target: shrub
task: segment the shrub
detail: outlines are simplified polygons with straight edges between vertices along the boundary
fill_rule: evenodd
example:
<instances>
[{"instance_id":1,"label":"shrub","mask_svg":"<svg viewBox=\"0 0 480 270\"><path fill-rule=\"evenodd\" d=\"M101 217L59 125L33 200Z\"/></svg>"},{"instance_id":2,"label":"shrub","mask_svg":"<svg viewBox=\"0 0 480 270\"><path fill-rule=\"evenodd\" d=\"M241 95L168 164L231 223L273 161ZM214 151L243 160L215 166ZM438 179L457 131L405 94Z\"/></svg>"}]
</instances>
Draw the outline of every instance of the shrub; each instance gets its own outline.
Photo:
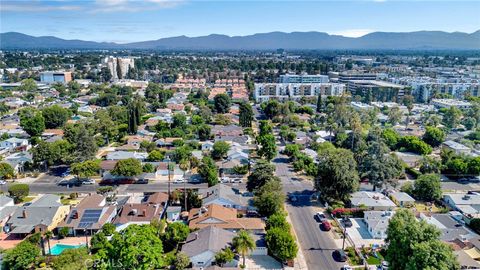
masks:
<instances>
[{"instance_id":1,"label":"shrub","mask_svg":"<svg viewBox=\"0 0 480 270\"><path fill-rule=\"evenodd\" d=\"M15 201L15 203L19 203L23 201L24 198L28 196L29 192L29 186L26 184L16 184L9 187L8 191L10 195Z\"/></svg>"}]
</instances>

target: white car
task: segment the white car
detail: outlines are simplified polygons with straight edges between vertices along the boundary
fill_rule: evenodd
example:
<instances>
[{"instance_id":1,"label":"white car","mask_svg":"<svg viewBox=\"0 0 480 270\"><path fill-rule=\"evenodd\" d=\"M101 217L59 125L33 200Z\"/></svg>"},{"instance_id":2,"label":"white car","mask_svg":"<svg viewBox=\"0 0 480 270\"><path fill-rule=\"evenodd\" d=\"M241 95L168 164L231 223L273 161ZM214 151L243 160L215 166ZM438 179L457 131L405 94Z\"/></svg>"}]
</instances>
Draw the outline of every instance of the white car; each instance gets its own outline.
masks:
<instances>
[{"instance_id":1,"label":"white car","mask_svg":"<svg viewBox=\"0 0 480 270\"><path fill-rule=\"evenodd\" d=\"M96 182L92 179L84 179L86 180L82 180L82 184L85 185L94 185L95 183Z\"/></svg>"},{"instance_id":2,"label":"white car","mask_svg":"<svg viewBox=\"0 0 480 270\"><path fill-rule=\"evenodd\" d=\"M4 180L0 180L0 185L5 185L6 183L6 181Z\"/></svg>"},{"instance_id":3,"label":"white car","mask_svg":"<svg viewBox=\"0 0 480 270\"><path fill-rule=\"evenodd\" d=\"M221 180L222 183L229 183L230 182L230 178L228 177L222 177Z\"/></svg>"},{"instance_id":4,"label":"white car","mask_svg":"<svg viewBox=\"0 0 480 270\"><path fill-rule=\"evenodd\" d=\"M231 182L232 183L242 183L242 179L238 178L234 178L236 179L232 179Z\"/></svg>"},{"instance_id":5,"label":"white car","mask_svg":"<svg viewBox=\"0 0 480 270\"><path fill-rule=\"evenodd\" d=\"M345 265L341 267L341 270L353 270L353 268L352 267L348 265Z\"/></svg>"},{"instance_id":6,"label":"white car","mask_svg":"<svg viewBox=\"0 0 480 270\"><path fill-rule=\"evenodd\" d=\"M186 181L183 179L175 179L173 182L177 184L183 183Z\"/></svg>"}]
</instances>

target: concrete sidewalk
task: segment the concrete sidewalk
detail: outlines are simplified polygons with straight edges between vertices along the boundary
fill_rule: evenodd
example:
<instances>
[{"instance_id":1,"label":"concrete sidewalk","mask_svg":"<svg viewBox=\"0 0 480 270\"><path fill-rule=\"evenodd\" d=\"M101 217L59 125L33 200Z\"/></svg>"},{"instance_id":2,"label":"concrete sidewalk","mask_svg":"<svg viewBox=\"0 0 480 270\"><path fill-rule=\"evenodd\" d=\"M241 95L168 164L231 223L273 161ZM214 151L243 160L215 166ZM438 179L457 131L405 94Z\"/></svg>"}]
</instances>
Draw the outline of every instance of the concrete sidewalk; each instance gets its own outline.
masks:
<instances>
[{"instance_id":1,"label":"concrete sidewalk","mask_svg":"<svg viewBox=\"0 0 480 270\"><path fill-rule=\"evenodd\" d=\"M291 225L294 236L295 237L298 248L298 251L297 256L294 260L294 267L286 267L283 269L287 269L304 270L304 269L308 270L308 268L301 246L298 241L298 238L289 215L287 214L286 218L287 222Z\"/></svg>"}]
</instances>

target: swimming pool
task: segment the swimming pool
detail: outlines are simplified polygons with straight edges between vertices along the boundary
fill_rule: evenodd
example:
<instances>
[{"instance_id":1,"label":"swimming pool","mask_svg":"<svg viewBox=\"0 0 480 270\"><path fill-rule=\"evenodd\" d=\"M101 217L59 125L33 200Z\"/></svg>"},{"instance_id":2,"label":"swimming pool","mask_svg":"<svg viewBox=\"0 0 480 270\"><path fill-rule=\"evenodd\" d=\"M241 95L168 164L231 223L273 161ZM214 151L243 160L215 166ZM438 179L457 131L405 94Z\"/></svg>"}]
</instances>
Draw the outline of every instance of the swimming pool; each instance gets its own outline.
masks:
<instances>
[{"instance_id":1,"label":"swimming pool","mask_svg":"<svg viewBox=\"0 0 480 270\"><path fill-rule=\"evenodd\" d=\"M64 250L69 249L74 249L79 248L84 246L86 245L72 245L60 244L56 244L51 247L51 250L50 254L53 255L60 255Z\"/></svg>"}]
</instances>

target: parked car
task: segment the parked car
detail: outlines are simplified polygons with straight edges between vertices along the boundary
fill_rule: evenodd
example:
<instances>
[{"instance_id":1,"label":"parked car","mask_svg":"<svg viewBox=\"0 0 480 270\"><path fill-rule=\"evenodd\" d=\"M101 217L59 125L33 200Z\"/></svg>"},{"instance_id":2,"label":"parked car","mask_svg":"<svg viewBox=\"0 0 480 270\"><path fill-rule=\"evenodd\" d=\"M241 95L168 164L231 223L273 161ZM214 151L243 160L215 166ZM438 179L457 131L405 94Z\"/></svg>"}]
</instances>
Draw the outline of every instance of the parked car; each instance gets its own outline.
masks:
<instances>
[{"instance_id":1,"label":"parked car","mask_svg":"<svg viewBox=\"0 0 480 270\"><path fill-rule=\"evenodd\" d=\"M331 225L329 221L327 220L323 220L321 224L319 225L321 230L328 231L332 230L331 229Z\"/></svg>"},{"instance_id":2,"label":"parked car","mask_svg":"<svg viewBox=\"0 0 480 270\"><path fill-rule=\"evenodd\" d=\"M238 178L233 178L235 179L231 179L231 183L242 183L242 179Z\"/></svg>"},{"instance_id":3,"label":"parked car","mask_svg":"<svg viewBox=\"0 0 480 270\"><path fill-rule=\"evenodd\" d=\"M148 182L148 179L140 179L136 181L135 184L148 184L149 180Z\"/></svg>"},{"instance_id":4,"label":"parked car","mask_svg":"<svg viewBox=\"0 0 480 270\"><path fill-rule=\"evenodd\" d=\"M183 179L175 179L173 182L177 184L183 183L186 181Z\"/></svg>"},{"instance_id":5,"label":"parked car","mask_svg":"<svg viewBox=\"0 0 480 270\"><path fill-rule=\"evenodd\" d=\"M222 183L229 183L230 182L230 178L228 177L222 177L221 180Z\"/></svg>"},{"instance_id":6,"label":"parked car","mask_svg":"<svg viewBox=\"0 0 480 270\"><path fill-rule=\"evenodd\" d=\"M377 269L380 270L387 270L389 269L389 265L387 261L381 261L383 262L379 265L378 265Z\"/></svg>"},{"instance_id":7,"label":"parked car","mask_svg":"<svg viewBox=\"0 0 480 270\"><path fill-rule=\"evenodd\" d=\"M4 180L0 180L0 185L5 185L6 183L6 181Z\"/></svg>"},{"instance_id":8,"label":"parked car","mask_svg":"<svg viewBox=\"0 0 480 270\"><path fill-rule=\"evenodd\" d=\"M348 265L345 265L341 267L340 270L353 270L353 268L352 267Z\"/></svg>"},{"instance_id":9,"label":"parked car","mask_svg":"<svg viewBox=\"0 0 480 270\"><path fill-rule=\"evenodd\" d=\"M84 185L93 185L95 184L95 180L91 179L84 179L80 182Z\"/></svg>"},{"instance_id":10,"label":"parked car","mask_svg":"<svg viewBox=\"0 0 480 270\"><path fill-rule=\"evenodd\" d=\"M332 255L333 255L333 258L337 261L342 262L346 262L348 258L344 250L340 249L338 249L334 251Z\"/></svg>"},{"instance_id":11,"label":"parked car","mask_svg":"<svg viewBox=\"0 0 480 270\"><path fill-rule=\"evenodd\" d=\"M57 183L58 186L71 186L72 184L73 183L69 180L67 179L63 179L58 182Z\"/></svg>"},{"instance_id":12,"label":"parked car","mask_svg":"<svg viewBox=\"0 0 480 270\"><path fill-rule=\"evenodd\" d=\"M326 220L326 217L324 213L322 212L318 212L314 215L314 219L319 223L323 221L324 220Z\"/></svg>"},{"instance_id":13,"label":"parked car","mask_svg":"<svg viewBox=\"0 0 480 270\"><path fill-rule=\"evenodd\" d=\"M343 225L348 228L353 226L352 221L348 218L343 218L342 221Z\"/></svg>"}]
</instances>

